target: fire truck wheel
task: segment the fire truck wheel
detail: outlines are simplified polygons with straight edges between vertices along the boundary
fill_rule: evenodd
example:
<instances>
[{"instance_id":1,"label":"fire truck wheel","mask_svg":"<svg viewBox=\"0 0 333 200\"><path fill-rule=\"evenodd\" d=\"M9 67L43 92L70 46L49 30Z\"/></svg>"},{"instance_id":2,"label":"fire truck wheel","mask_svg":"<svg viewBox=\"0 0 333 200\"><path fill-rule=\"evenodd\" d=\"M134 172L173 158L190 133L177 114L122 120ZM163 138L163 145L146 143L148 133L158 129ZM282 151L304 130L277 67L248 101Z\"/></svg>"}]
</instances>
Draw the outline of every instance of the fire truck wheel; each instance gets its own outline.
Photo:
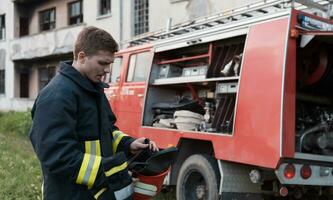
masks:
<instances>
[{"instance_id":1,"label":"fire truck wheel","mask_svg":"<svg viewBox=\"0 0 333 200\"><path fill-rule=\"evenodd\" d=\"M187 158L180 169L177 181L177 186L176 191L177 199L188 200L214 200L218 199L218 194L219 176L218 167L215 159L210 156L206 155L201 155L198 154L190 156L188 159Z\"/></svg>"}]
</instances>

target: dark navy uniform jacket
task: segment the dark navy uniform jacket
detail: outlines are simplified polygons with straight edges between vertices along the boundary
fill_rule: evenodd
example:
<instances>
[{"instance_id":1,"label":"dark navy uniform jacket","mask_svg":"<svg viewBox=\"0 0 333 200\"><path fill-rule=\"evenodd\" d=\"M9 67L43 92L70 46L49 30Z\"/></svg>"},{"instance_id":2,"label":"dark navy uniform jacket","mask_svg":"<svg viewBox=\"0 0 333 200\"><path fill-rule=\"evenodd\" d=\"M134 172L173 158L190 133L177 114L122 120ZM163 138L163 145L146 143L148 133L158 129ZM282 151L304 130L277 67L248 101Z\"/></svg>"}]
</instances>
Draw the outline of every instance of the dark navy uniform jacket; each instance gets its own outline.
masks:
<instances>
[{"instance_id":1,"label":"dark navy uniform jacket","mask_svg":"<svg viewBox=\"0 0 333 200\"><path fill-rule=\"evenodd\" d=\"M109 105L106 97L103 91L104 87L104 83L94 84L84 77L68 62L61 62L59 72L39 94L34 104L32 111L33 123L30 132L30 138L35 151L40 161L43 174L43 192L44 200L69 200L114 199L130 199L133 189L131 184L132 180L128 174L126 158L129 154L129 147L133 139L120 131L115 125L116 119Z\"/></svg>"}]
</instances>

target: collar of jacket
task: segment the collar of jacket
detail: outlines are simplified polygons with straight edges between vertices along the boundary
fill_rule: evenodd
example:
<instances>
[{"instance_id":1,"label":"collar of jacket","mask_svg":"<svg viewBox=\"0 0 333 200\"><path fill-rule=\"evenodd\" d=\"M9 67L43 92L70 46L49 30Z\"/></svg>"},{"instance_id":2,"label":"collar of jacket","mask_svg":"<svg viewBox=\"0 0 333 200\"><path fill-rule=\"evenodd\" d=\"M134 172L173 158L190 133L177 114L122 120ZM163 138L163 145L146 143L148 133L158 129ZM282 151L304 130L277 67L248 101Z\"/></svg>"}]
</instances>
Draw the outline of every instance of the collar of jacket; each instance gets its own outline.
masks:
<instances>
[{"instance_id":1,"label":"collar of jacket","mask_svg":"<svg viewBox=\"0 0 333 200\"><path fill-rule=\"evenodd\" d=\"M63 62L60 62L60 66L59 73L67 77L73 81L77 84L84 89L88 91L96 94L100 94L100 90L102 93L104 88L108 88L109 86L108 84L101 82L95 84L83 76L71 65L72 63L72 61L67 61Z\"/></svg>"}]
</instances>

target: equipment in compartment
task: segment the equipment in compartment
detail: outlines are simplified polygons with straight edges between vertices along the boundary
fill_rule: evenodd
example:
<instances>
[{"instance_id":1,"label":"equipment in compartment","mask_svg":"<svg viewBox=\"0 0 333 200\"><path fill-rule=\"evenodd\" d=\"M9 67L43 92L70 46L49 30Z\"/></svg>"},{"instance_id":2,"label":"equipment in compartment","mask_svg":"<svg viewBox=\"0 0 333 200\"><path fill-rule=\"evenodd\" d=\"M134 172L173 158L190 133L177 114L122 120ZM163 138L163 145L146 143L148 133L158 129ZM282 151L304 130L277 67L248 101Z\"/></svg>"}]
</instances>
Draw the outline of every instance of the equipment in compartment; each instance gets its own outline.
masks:
<instances>
[{"instance_id":1,"label":"equipment in compartment","mask_svg":"<svg viewBox=\"0 0 333 200\"><path fill-rule=\"evenodd\" d=\"M159 102L152 105L153 117L153 122L152 126L164 128L173 128L183 130L188 130L204 132L213 132L218 133L231 134L233 129L233 120L235 109L236 94L238 86L238 82L217 82L215 86L211 84L210 88L205 88L196 90L193 86L189 87L182 95L182 98L178 97L181 100ZM174 100L176 96L170 98ZM182 114L186 112L186 116Z\"/></svg>"},{"instance_id":2,"label":"equipment in compartment","mask_svg":"<svg viewBox=\"0 0 333 200\"><path fill-rule=\"evenodd\" d=\"M214 117L212 121L212 129L216 131L217 132L228 133L232 133L233 127L233 120L235 109L236 94L234 93L230 93L228 94L224 94L218 99L217 106Z\"/></svg>"},{"instance_id":3,"label":"equipment in compartment","mask_svg":"<svg viewBox=\"0 0 333 200\"><path fill-rule=\"evenodd\" d=\"M296 150L297 152L321 155L333 155L333 97L332 93L333 77L333 58L330 52L332 51L332 42L327 40L327 37L315 35L306 45L299 48L297 52L297 58L296 62L297 66L297 72L296 76L297 80L296 85L297 92L296 109Z\"/></svg>"},{"instance_id":4,"label":"equipment in compartment","mask_svg":"<svg viewBox=\"0 0 333 200\"><path fill-rule=\"evenodd\" d=\"M208 66L206 65L202 65L204 66L188 67L183 69L182 76L185 77L195 76L206 75L207 70Z\"/></svg>"},{"instance_id":5,"label":"equipment in compartment","mask_svg":"<svg viewBox=\"0 0 333 200\"><path fill-rule=\"evenodd\" d=\"M297 54L297 75L298 87L303 90L307 87L313 87L319 92L323 94L330 93L332 87L330 87L333 83L333 57L331 54L333 48L321 40L325 40L325 37L315 36L304 48L300 48Z\"/></svg>"},{"instance_id":6,"label":"equipment in compartment","mask_svg":"<svg viewBox=\"0 0 333 200\"><path fill-rule=\"evenodd\" d=\"M232 93L236 93L237 91L237 85L239 84L235 83L217 83L216 86L216 92L214 92L218 95L221 94Z\"/></svg>"},{"instance_id":7,"label":"equipment in compartment","mask_svg":"<svg viewBox=\"0 0 333 200\"><path fill-rule=\"evenodd\" d=\"M154 118L153 119L153 124L151 124L155 127L172 128L177 128L177 122L179 126L183 127L188 128L185 130L190 130L188 126L185 124L182 126L182 123L185 123L183 120L184 116L180 115L178 116L183 118L178 119L178 122L175 118L179 115L175 116L176 111L184 111L180 113L184 113L185 111L189 113L194 113L193 115L197 114L202 116L205 112L205 111L202 106L197 102L199 101L192 100L185 97L183 97L178 101L160 102L155 104L152 106Z\"/></svg>"},{"instance_id":8,"label":"equipment in compartment","mask_svg":"<svg viewBox=\"0 0 333 200\"><path fill-rule=\"evenodd\" d=\"M154 121L153 123L153 127L166 128L175 128L174 123L174 119L172 118L162 118L167 116L165 116L161 115L163 116L157 116Z\"/></svg>"},{"instance_id":9,"label":"equipment in compartment","mask_svg":"<svg viewBox=\"0 0 333 200\"><path fill-rule=\"evenodd\" d=\"M175 65L167 64L163 64L165 65L161 65L160 68L158 78L164 78L177 77L181 76L182 72L182 68L179 67Z\"/></svg>"},{"instance_id":10,"label":"equipment in compartment","mask_svg":"<svg viewBox=\"0 0 333 200\"><path fill-rule=\"evenodd\" d=\"M225 44L221 46L216 47L215 53L214 54L212 63L208 69L206 78L209 78L225 76L238 76L240 71L240 66L242 58L242 55L244 44L243 42L237 42L239 43L231 44Z\"/></svg>"},{"instance_id":11,"label":"equipment in compartment","mask_svg":"<svg viewBox=\"0 0 333 200\"><path fill-rule=\"evenodd\" d=\"M231 134L233 130L233 119L235 107L236 95L238 88L238 83L233 81L237 81L240 71L245 38L240 36L232 39L218 41L218 42L200 45L195 48L191 47L182 48L172 51L159 52L153 65L157 73L153 72L150 81L153 85L154 91L165 90L167 95L156 92L157 96L152 95L154 98L149 106L150 111L148 120L146 120L147 124L157 127L215 133ZM197 118L178 116L178 112L192 112L201 116ZM190 97L186 100L180 100L179 96L186 96ZM174 101L169 99L179 99Z\"/></svg>"},{"instance_id":12,"label":"equipment in compartment","mask_svg":"<svg viewBox=\"0 0 333 200\"><path fill-rule=\"evenodd\" d=\"M314 106L310 103L308 103L297 101L296 132L296 151L301 152L319 154L329 155L333 155L333 109L332 105L328 106Z\"/></svg>"},{"instance_id":13,"label":"equipment in compartment","mask_svg":"<svg viewBox=\"0 0 333 200\"><path fill-rule=\"evenodd\" d=\"M221 69L221 76L227 77L228 76L239 76L240 69L242 58L242 54L238 54L240 55L235 55L230 62L228 62L224 67L222 71Z\"/></svg>"},{"instance_id":14,"label":"equipment in compartment","mask_svg":"<svg viewBox=\"0 0 333 200\"><path fill-rule=\"evenodd\" d=\"M177 129L184 130L198 130L198 129L200 125L204 120L204 116L200 114L186 110L178 110L180 111L175 111L174 116L174 122L176 125Z\"/></svg>"},{"instance_id":15,"label":"equipment in compartment","mask_svg":"<svg viewBox=\"0 0 333 200\"><path fill-rule=\"evenodd\" d=\"M190 82L194 80L204 80L205 78L208 67L207 65L203 65L194 67L187 67L181 68L177 66L173 65L165 64L167 65L161 65L159 71L158 77L154 80L154 84L164 84L180 82L187 83L185 82Z\"/></svg>"}]
</instances>

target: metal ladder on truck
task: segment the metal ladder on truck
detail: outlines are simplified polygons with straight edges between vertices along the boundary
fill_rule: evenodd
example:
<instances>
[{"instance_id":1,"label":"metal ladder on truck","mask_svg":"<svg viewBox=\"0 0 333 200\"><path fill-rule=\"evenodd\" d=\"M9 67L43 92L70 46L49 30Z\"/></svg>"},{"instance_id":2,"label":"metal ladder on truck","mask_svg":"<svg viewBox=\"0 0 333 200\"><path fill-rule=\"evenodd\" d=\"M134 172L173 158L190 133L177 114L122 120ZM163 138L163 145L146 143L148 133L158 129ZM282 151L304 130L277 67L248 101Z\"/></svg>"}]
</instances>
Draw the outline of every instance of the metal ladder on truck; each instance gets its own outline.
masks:
<instances>
[{"instance_id":1,"label":"metal ladder on truck","mask_svg":"<svg viewBox=\"0 0 333 200\"><path fill-rule=\"evenodd\" d=\"M164 29L144 34L130 40L122 42L123 44L127 44L130 46L142 45L141 44L154 42L158 40L167 39L178 36L186 34L193 33L215 27L224 25L243 20L253 19L260 16L276 13L288 9L286 8L305 9L314 9L318 10L322 13L326 14L325 18L331 16L333 0L264 0L255 3L234 9L226 11L216 14L200 18L186 22L178 24L167 30Z\"/></svg>"}]
</instances>

